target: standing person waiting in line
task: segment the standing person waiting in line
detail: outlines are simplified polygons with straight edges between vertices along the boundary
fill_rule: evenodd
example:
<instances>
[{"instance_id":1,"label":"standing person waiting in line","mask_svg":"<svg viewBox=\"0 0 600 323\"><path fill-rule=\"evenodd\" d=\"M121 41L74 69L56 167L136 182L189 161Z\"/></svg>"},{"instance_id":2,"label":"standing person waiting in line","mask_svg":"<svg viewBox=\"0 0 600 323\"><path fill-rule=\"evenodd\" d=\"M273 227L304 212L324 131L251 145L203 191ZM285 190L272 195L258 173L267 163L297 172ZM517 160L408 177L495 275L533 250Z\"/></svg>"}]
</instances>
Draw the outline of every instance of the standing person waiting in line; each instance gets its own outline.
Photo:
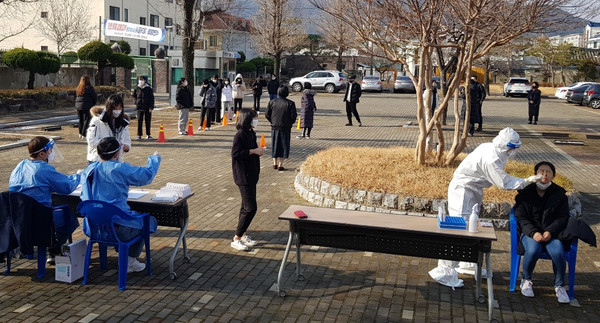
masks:
<instances>
[{"instance_id":1,"label":"standing person waiting in line","mask_svg":"<svg viewBox=\"0 0 600 323\"><path fill-rule=\"evenodd\" d=\"M58 150L55 146L54 140L41 136L36 136L30 140L28 145L29 159L24 159L15 167L10 176L9 181L9 191L14 192L19 192L29 196L43 205L47 207L52 207L52 193L56 192L60 194L71 194L77 187L80 180L80 174L75 174L68 176L57 171L54 166L50 165L55 159L56 155L61 156ZM70 219L62 219L67 225L60 229L55 227L53 239L53 247L49 249L47 261L49 264L54 265L56 255L60 255L61 247L79 225L79 224L74 214ZM54 214L55 222L60 218L59 213Z\"/></svg>"},{"instance_id":2,"label":"standing person waiting in line","mask_svg":"<svg viewBox=\"0 0 600 323\"><path fill-rule=\"evenodd\" d=\"M265 81L264 81L262 76L259 76L252 84L251 89L252 87L254 101L253 102L253 109L258 113L256 114L260 114L260 100L262 95L263 87L264 85L265 87Z\"/></svg>"},{"instance_id":3,"label":"standing person waiting in line","mask_svg":"<svg viewBox=\"0 0 600 323\"><path fill-rule=\"evenodd\" d=\"M119 162L121 150L121 145L117 139L113 137L102 138L97 147L100 161L92 163L82 172L80 182L82 188L81 195L81 201L97 200L109 203L129 214L136 214L127 203L128 194L130 185L139 186L150 184L156 176L162 158L157 152L149 156L146 167L133 166L127 163ZM132 220L125 220L116 216L112 219L115 224L115 232L120 240L127 241L139 235L143 227L143 220L139 218ZM139 272L145 269L145 264L140 262L136 258L140 256L145 241L141 239L129 247L128 254L129 254L127 272ZM157 231L157 220L151 216L149 229L151 233ZM86 235L90 236L89 225L84 217L83 230Z\"/></svg>"},{"instance_id":4,"label":"standing person waiting in line","mask_svg":"<svg viewBox=\"0 0 600 323\"><path fill-rule=\"evenodd\" d=\"M264 153L264 148L259 148L256 141L257 139L254 129L258 124L257 113L250 109L242 109L236 124L237 133L235 135L231 152L232 160L232 166L234 181L238 187L241 195L242 201L239 214L239 218L236 233L231 243L231 247L237 250L246 251L257 244L246 232L254 217L257 211L256 190L256 186L259 179L260 169L260 158Z\"/></svg>"},{"instance_id":5,"label":"standing person waiting in line","mask_svg":"<svg viewBox=\"0 0 600 323\"><path fill-rule=\"evenodd\" d=\"M234 82L232 85L233 92L234 106L234 113L242 109L243 98L244 96L244 92L246 89L246 87L241 74L237 74Z\"/></svg>"},{"instance_id":6,"label":"standing person waiting in line","mask_svg":"<svg viewBox=\"0 0 600 323\"><path fill-rule=\"evenodd\" d=\"M276 75L272 75L267 85L267 89L269 94L269 99L270 101L276 98L277 98L277 92L280 85Z\"/></svg>"},{"instance_id":7,"label":"standing person waiting in line","mask_svg":"<svg viewBox=\"0 0 600 323\"><path fill-rule=\"evenodd\" d=\"M83 75L80 80L79 84L76 90L76 95L75 106L77 110L78 116L79 139L85 138L90 121L91 117L90 113L90 109L97 103L97 95L91 83L89 75Z\"/></svg>"},{"instance_id":8,"label":"standing person waiting in line","mask_svg":"<svg viewBox=\"0 0 600 323\"><path fill-rule=\"evenodd\" d=\"M283 85L278 89L278 98L269 102L265 117L271 124L272 152L273 164L273 168L284 172L284 161L289 157L290 145L291 129L295 122L297 117L297 113L295 103L287 98L289 94L289 90L287 86Z\"/></svg>"},{"instance_id":9,"label":"standing person waiting in line","mask_svg":"<svg viewBox=\"0 0 600 323\"><path fill-rule=\"evenodd\" d=\"M541 99L541 91L539 90L539 86L538 82L532 82L532 89L528 93L528 111L529 113L528 124L533 124L537 124Z\"/></svg>"},{"instance_id":10,"label":"standing person waiting in line","mask_svg":"<svg viewBox=\"0 0 600 323\"><path fill-rule=\"evenodd\" d=\"M148 84L146 76L138 76L138 84L134 91L132 95L135 101L137 112L138 125L137 134L137 139L141 141L143 121L146 125L146 131L147 139L153 139L151 136L151 115L154 108L155 102L152 87Z\"/></svg>"},{"instance_id":11,"label":"standing person waiting in line","mask_svg":"<svg viewBox=\"0 0 600 323\"><path fill-rule=\"evenodd\" d=\"M222 108L222 104L221 100L222 90L224 86L224 82L223 79L219 78L220 79L217 79L215 88L217 97L214 114L213 121L214 124L218 124L222 122L222 114L221 112ZM216 79L216 75L212 77Z\"/></svg>"},{"instance_id":12,"label":"standing person waiting in line","mask_svg":"<svg viewBox=\"0 0 600 323\"><path fill-rule=\"evenodd\" d=\"M205 131L209 131L211 127L212 117L215 106L217 99L216 90L210 83L208 79L204 79L199 94L201 98L201 114L200 125L198 131L202 130L202 126L206 116L206 127Z\"/></svg>"},{"instance_id":13,"label":"standing person waiting in line","mask_svg":"<svg viewBox=\"0 0 600 323\"><path fill-rule=\"evenodd\" d=\"M222 105L221 113L221 117L232 121L233 111L233 96L232 92L233 92L230 82L229 78L225 78L220 98Z\"/></svg>"},{"instance_id":14,"label":"standing person waiting in line","mask_svg":"<svg viewBox=\"0 0 600 323\"><path fill-rule=\"evenodd\" d=\"M314 113L317 109L314 99L315 94L316 96L316 91L312 90L312 85L308 82L304 82L304 88L303 93L301 98L300 127L304 129L302 135L298 135L297 138L303 138L310 139L311 129L312 131L314 117Z\"/></svg>"},{"instance_id":15,"label":"standing person waiting in line","mask_svg":"<svg viewBox=\"0 0 600 323\"><path fill-rule=\"evenodd\" d=\"M180 135L186 135L187 133L186 127L187 127L189 119L189 111L193 106L193 97L188 87L188 82L185 78L181 78L178 83L177 87L176 96L176 108L179 113L178 126Z\"/></svg>"},{"instance_id":16,"label":"standing person waiting in line","mask_svg":"<svg viewBox=\"0 0 600 323\"><path fill-rule=\"evenodd\" d=\"M360 85L355 82L356 76L352 75L348 77L348 83L344 97L343 101L346 102L346 110L348 121L347 126L353 126L352 119L353 114L359 124L359 128L362 125L359 114L358 114L356 106L362 93Z\"/></svg>"},{"instance_id":17,"label":"standing person waiting in line","mask_svg":"<svg viewBox=\"0 0 600 323\"><path fill-rule=\"evenodd\" d=\"M477 92L479 100L476 103L477 111L477 115L479 116L478 123L478 127L474 130L480 132L482 131L482 105L487 95L486 92L484 85L478 82L477 80L477 76L475 75L471 77L471 81L472 79L476 85ZM473 111L470 112L473 113Z\"/></svg>"},{"instance_id":18,"label":"standing person waiting in line","mask_svg":"<svg viewBox=\"0 0 600 323\"><path fill-rule=\"evenodd\" d=\"M559 233L566 229L569 218L569 207L565 189L556 184L552 183L556 173L554 165L549 162L543 161L535 165L534 170L535 174L542 177L539 182L527 186L517 194L514 209L519 234L519 240L524 248L523 267L523 278L520 286L522 294L527 297L534 297L532 278L532 273L541 254L544 249L552 259L555 280L554 285L557 298L559 303L569 303L570 299L564 287L566 267L564 252L564 244L569 245L570 241L562 241L558 239Z\"/></svg>"},{"instance_id":19,"label":"standing person waiting in line","mask_svg":"<svg viewBox=\"0 0 600 323\"><path fill-rule=\"evenodd\" d=\"M114 137L120 142L120 148L119 161L123 162L124 153L129 152L131 146L131 142L129 130L129 117L123 112L123 101L120 95L113 94L107 100L104 108L96 107L91 110L93 117L87 133L87 141L88 145L87 152L87 159L90 163L100 160L97 151L97 146L102 139L108 137Z\"/></svg>"}]
</instances>

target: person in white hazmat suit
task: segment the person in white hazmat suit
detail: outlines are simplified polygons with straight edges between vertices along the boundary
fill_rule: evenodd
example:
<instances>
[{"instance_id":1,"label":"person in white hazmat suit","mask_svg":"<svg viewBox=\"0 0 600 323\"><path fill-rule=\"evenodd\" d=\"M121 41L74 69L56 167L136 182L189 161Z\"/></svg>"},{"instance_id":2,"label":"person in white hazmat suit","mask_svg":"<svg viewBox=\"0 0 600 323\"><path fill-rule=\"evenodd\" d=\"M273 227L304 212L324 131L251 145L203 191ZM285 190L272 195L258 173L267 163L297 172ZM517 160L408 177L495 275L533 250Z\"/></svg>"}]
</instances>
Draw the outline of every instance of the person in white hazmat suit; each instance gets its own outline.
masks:
<instances>
[{"instance_id":1,"label":"person in white hazmat suit","mask_svg":"<svg viewBox=\"0 0 600 323\"><path fill-rule=\"evenodd\" d=\"M507 127L500 131L498 135L490 142L481 144L463 160L454 173L448 188L448 210L449 216L462 216L467 222L475 204L482 205L483 197L483 189L494 185L505 190L517 190L525 187L540 180L540 176L531 176L525 179L511 176L504 171L508 159L514 157L516 150L522 145L519 135L514 129ZM430 275L439 283L453 287L462 287L462 282L452 278L457 276L456 271L465 274L476 275L476 264L446 260L438 260L438 267L431 271Z\"/></svg>"}]
</instances>

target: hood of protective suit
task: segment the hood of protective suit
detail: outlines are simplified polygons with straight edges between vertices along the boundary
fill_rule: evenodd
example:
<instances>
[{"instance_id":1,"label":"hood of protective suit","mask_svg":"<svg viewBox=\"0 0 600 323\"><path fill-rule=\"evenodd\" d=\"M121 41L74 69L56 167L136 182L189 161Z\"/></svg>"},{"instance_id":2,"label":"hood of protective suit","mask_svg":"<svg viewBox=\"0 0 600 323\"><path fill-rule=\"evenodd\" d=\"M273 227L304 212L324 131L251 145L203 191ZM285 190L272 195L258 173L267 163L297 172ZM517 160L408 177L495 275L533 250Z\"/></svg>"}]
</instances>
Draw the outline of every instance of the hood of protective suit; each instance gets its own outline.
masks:
<instances>
[{"instance_id":1,"label":"hood of protective suit","mask_svg":"<svg viewBox=\"0 0 600 323\"><path fill-rule=\"evenodd\" d=\"M501 130L497 136L493 140L493 144L496 151L498 155L503 162L506 162L510 156L509 151L511 150L511 146L516 148L520 147L522 143L519 135L513 128L508 127Z\"/></svg>"}]
</instances>

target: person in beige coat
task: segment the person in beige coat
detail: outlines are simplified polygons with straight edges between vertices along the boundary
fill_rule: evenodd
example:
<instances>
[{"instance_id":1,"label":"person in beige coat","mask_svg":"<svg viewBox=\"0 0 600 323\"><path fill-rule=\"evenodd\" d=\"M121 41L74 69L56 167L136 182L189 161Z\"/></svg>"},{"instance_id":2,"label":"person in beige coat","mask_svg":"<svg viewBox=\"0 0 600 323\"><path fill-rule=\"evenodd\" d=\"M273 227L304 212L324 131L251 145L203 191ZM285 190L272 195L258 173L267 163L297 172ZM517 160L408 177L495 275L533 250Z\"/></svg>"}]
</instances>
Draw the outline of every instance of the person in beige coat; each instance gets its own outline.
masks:
<instances>
[{"instance_id":1,"label":"person in beige coat","mask_svg":"<svg viewBox=\"0 0 600 323\"><path fill-rule=\"evenodd\" d=\"M246 86L243 80L243 78L241 74L237 74L235 79L232 85L234 104L234 108L233 112L235 113L240 110L242 109L242 105L244 94L246 90Z\"/></svg>"}]
</instances>

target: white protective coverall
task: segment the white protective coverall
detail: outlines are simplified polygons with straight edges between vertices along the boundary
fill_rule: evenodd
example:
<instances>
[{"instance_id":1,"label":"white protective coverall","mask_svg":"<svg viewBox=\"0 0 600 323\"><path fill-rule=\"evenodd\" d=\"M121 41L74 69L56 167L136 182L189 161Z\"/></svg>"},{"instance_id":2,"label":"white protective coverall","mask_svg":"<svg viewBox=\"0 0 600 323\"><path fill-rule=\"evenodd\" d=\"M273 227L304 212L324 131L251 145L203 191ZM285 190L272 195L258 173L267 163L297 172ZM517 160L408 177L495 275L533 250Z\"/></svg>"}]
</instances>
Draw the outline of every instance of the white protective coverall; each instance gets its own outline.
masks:
<instances>
[{"instance_id":1,"label":"white protective coverall","mask_svg":"<svg viewBox=\"0 0 600 323\"><path fill-rule=\"evenodd\" d=\"M448 210L449 216L461 216L467 221L475 204L483 205L483 189L494 185L505 190L517 190L537 181L535 175L525 179L511 176L504 171L505 166L509 158L513 157L516 151L521 145L520 137L514 129L507 127L499 132L491 143L484 143L480 145L464 159L454 173L448 188ZM455 269L458 265L457 261L439 260L438 267L431 271L430 275L438 282L453 287L462 287L462 280L451 279L451 275L456 277ZM459 272L471 274L475 273L475 264L461 262ZM431 272L437 271L436 276ZM454 281L452 284L447 281Z\"/></svg>"}]
</instances>

